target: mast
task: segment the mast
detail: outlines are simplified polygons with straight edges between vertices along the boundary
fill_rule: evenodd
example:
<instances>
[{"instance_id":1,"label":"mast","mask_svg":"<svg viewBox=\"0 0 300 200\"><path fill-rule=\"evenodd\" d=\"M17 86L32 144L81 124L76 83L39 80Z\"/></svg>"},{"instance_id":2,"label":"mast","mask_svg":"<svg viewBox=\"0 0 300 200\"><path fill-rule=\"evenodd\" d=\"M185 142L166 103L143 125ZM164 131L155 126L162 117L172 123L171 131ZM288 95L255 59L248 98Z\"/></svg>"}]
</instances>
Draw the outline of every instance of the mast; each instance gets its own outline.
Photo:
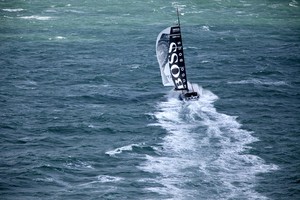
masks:
<instances>
[{"instance_id":1,"label":"mast","mask_svg":"<svg viewBox=\"0 0 300 200\"><path fill-rule=\"evenodd\" d=\"M179 28L180 27L180 23L179 14L178 6L177 8L177 12L178 24Z\"/></svg>"}]
</instances>

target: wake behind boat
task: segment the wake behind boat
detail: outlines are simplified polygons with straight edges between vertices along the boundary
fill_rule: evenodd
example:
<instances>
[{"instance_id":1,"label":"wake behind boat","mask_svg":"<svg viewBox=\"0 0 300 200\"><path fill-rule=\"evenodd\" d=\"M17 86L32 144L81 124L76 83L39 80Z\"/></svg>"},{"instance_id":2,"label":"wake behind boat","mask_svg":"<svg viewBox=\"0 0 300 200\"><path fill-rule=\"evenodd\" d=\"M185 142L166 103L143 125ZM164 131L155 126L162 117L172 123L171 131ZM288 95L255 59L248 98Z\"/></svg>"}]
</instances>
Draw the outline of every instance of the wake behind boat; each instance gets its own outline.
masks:
<instances>
[{"instance_id":1,"label":"wake behind boat","mask_svg":"<svg viewBox=\"0 0 300 200\"><path fill-rule=\"evenodd\" d=\"M188 82L187 80L185 64L181 34L179 16L177 9L178 20L178 24L176 26L172 26L165 29L158 35L156 43L156 53L158 61L160 68L162 78L162 82L164 86L174 86L174 90L180 92L179 97L180 100L198 100L200 96L198 91L194 89L193 85Z\"/></svg>"}]
</instances>

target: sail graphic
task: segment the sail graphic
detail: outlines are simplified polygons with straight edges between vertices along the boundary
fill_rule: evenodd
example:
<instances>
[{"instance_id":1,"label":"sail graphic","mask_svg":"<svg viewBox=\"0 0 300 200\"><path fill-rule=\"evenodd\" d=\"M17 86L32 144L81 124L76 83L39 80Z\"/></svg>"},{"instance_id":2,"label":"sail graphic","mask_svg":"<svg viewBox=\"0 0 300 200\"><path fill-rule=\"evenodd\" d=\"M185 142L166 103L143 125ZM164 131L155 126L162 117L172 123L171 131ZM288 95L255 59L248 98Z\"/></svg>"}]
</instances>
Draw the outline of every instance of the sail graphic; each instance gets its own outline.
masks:
<instances>
[{"instance_id":1,"label":"sail graphic","mask_svg":"<svg viewBox=\"0 0 300 200\"><path fill-rule=\"evenodd\" d=\"M165 29L158 35L156 42L156 54L157 58L160 68L163 86L174 86L174 83L173 83L168 60L169 43L170 35L170 27L169 27Z\"/></svg>"},{"instance_id":2,"label":"sail graphic","mask_svg":"<svg viewBox=\"0 0 300 200\"><path fill-rule=\"evenodd\" d=\"M171 75L175 88L175 90L188 90L188 86L187 82L185 65L184 58L183 50L181 33L180 28L180 26L175 26L170 28L169 46L168 55L168 59L170 70Z\"/></svg>"}]
</instances>

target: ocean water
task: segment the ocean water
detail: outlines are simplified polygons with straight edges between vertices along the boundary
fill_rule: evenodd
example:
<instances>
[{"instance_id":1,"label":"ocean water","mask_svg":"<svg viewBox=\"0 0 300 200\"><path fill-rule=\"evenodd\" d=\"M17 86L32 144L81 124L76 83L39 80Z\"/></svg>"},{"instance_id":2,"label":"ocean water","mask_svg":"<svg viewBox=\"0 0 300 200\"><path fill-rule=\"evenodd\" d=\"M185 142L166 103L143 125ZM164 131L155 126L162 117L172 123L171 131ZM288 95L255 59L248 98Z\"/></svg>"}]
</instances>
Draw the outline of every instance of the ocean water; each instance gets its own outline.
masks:
<instances>
[{"instance_id":1,"label":"ocean water","mask_svg":"<svg viewBox=\"0 0 300 200\"><path fill-rule=\"evenodd\" d=\"M211 199L300 199L300 45L300 2L296 0L251 0L182 0L174 1L152 0L71 0L65 1L51 0L0 0L0 185L0 199L28 200L39 199L161 199L188 200ZM175 98L172 88L163 87L155 52L155 40L160 31L177 22L176 7L180 10L183 39L188 79L202 89L200 101L182 102Z\"/></svg>"}]
</instances>

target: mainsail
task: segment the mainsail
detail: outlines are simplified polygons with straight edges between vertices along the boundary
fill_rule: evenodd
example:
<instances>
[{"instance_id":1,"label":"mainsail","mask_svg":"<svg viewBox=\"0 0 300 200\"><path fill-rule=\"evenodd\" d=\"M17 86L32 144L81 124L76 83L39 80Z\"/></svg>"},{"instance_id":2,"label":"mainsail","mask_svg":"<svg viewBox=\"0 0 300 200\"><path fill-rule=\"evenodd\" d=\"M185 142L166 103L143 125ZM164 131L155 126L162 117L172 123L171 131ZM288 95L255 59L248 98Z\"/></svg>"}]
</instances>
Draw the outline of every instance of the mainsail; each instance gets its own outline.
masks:
<instances>
[{"instance_id":1,"label":"mainsail","mask_svg":"<svg viewBox=\"0 0 300 200\"><path fill-rule=\"evenodd\" d=\"M174 82L175 88L177 90L188 90L188 88L186 76L186 72L184 58L183 50L181 33L180 28L180 26L175 26L170 28L170 35L168 57L170 70L173 82Z\"/></svg>"},{"instance_id":2,"label":"mainsail","mask_svg":"<svg viewBox=\"0 0 300 200\"><path fill-rule=\"evenodd\" d=\"M180 26L175 26L164 29L158 36L156 43L156 53L158 62L160 66L161 75L162 79L163 86L174 86L176 90L188 90L185 67L183 50L182 41L181 37Z\"/></svg>"}]
</instances>

